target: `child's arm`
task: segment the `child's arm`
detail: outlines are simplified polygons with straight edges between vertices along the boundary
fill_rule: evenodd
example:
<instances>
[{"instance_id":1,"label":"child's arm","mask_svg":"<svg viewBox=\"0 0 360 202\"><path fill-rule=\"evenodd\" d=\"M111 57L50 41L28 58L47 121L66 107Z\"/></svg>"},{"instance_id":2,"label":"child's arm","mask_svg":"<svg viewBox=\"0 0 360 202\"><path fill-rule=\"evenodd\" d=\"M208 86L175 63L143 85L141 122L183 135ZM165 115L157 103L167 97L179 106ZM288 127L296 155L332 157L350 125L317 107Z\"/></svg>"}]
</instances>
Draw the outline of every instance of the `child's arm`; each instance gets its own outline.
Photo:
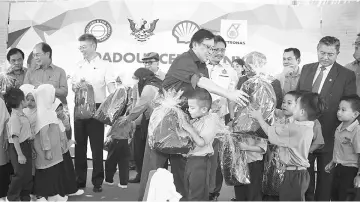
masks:
<instances>
[{"instance_id":1,"label":"child's arm","mask_svg":"<svg viewBox=\"0 0 360 202\"><path fill-rule=\"evenodd\" d=\"M182 126L184 129L185 130L189 133L193 140L196 144L197 145L201 147L205 145L205 141L199 134L192 125L191 126L188 122L184 121L182 124Z\"/></svg>"},{"instance_id":2,"label":"child's arm","mask_svg":"<svg viewBox=\"0 0 360 202\"><path fill-rule=\"evenodd\" d=\"M26 159L21 149L19 141L19 137L21 132L21 124L19 118L15 116L16 117L11 117L11 119L9 121L9 130L10 136L13 141L15 149L18 155L18 161L20 164L24 164L26 163Z\"/></svg>"},{"instance_id":3,"label":"child's arm","mask_svg":"<svg viewBox=\"0 0 360 202\"><path fill-rule=\"evenodd\" d=\"M52 159L51 148L51 143L48 135L49 125L48 125L44 127L40 130L40 144L43 151L45 151L45 157L47 160L51 160Z\"/></svg>"},{"instance_id":4,"label":"child's arm","mask_svg":"<svg viewBox=\"0 0 360 202\"><path fill-rule=\"evenodd\" d=\"M324 139L322 133L321 125L319 121L317 120L315 120L314 123L314 137L310 148L309 153L313 153L315 150L320 149L324 146Z\"/></svg>"},{"instance_id":5,"label":"child's arm","mask_svg":"<svg viewBox=\"0 0 360 202\"><path fill-rule=\"evenodd\" d=\"M249 151L253 152L264 153L265 151L259 146L252 146L242 142L240 143L239 144L240 150Z\"/></svg>"},{"instance_id":6,"label":"child's arm","mask_svg":"<svg viewBox=\"0 0 360 202\"><path fill-rule=\"evenodd\" d=\"M18 160L19 164L24 164L26 163L26 159L23 153L22 152L20 145L18 136L16 135L12 135L13 143L14 141L14 146L18 156Z\"/></svg>"},{"instance_id":7,"label":"child's arm","mask_svg":"<svg viewBox=\"0 0 360 202\"><path fill-rule=\"evenodd\" d=\"M355 188L359 188L360 186L360 152L358 155L358 171L356 176L354 180L354 184Z\"/></svg>"},{"instance_id":8,"label":"child's arm","mask_svg":"<svg viewBox=\"0 0 360 202\"><path fill-rule=\"evenodd\" d=\"M357 161L358 167L358 171L356 177L354 179L354 184L355 188L359 188L360 186L360 127L357 127L357 131L351 143L352 143L355 153L357 153L358 157L358 163Z\"/></svg>"},{"instance_id":9,"label":"child's arm","mask_svg":"<svg viewBox=\"0 0 360 202\"><path fill-rule=\"evenodd\" d=\"M267 136L268 136L268 129L270 125L266 123L263 117L262 118L261 110L250 109L250 114L249 114L250 116L258 121L261 127Z\"/></svg>"}]
</instances>

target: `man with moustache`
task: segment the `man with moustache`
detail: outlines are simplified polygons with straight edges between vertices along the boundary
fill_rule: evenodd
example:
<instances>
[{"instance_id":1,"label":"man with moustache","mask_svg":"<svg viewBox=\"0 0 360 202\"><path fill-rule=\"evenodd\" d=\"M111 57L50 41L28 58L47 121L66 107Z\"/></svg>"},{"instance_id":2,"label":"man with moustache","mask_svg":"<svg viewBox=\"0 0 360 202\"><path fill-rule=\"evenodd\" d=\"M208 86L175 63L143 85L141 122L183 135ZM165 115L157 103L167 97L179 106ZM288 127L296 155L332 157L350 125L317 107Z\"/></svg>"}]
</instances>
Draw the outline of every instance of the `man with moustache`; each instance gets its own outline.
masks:
<instances>
[{"instance_id":1,"label":"man with moustache","mask_svg":"<svg viewBox=\"0 0 360 202\"><path fill-rule=\"evenodd\" d=\"M355 72L356 77L357 95L359 95L360 97L360 33L359 33L353 45L354 45L355 48L353 56L355 60L352 62L346 65L346 69L347 68Z\"/></svg>"},{"instance_id":2,"label":"man with moustache","mask_svg":"<svg viewBox=\"0 0 360 202\"><path fill-rule=\"evenodd\" d=\"M209 77L213 82L222 87L230 90L234 90L238 80L237 73L231 66L222 62L224 58L226 50L226 41L219 35L214 36L214 50L208 61L207 66L209 73ZM221 171L219 155L220 143L218 139L214 139L213 146L214 150L214 154L210 158L211 162L210 181L210 187L209 200L216 200L219 196L223 181L223 177ZM218 96L215 94L211 94L213 102L212 107L213 112L217 113L225 122L227 124L234 119L234 104L225 98Z\"/></svg>"},{"instance_id":3,"label":"man with moustache","mask_svg":"<svg viewBox=\"0 0 360 202\"><path fill-rule=\"evenodd\" d=\"M104 179L103 151L104 137L104 131L105 127L103 123L93 118L88 119L74 120L74 134L76 143L75 148L75 169L77 176L77 180L78 188L81 189L86 187L87 175L87 147L88 139L90 139L90 145L92 152L92 161L93 165L92 176L93 192L102 192L102 186ZM109 62L102 60L96 52L97 44L97 39L92 34L84 34L78 38L80 45L79 49L83 55L84 58L78 63L76 68L72 77L72 89L75 93L81 86L81 81L85 80L88 83L93 86L96 106L97 109L106 99L106 87L111 94L116 91L116 77L113 73L111 64Z\"/></svg>"},{"instance_id":4,"label":"man with moustache","mask_svg":"<svg viewBox=\"0 0 360 202\"><path fill-rule=\"evenodd\" d=\"M23 68L24 54L25 53L21 50L17 48L13 48L9 50L7 54L7 59L10 64L10 66L7 72L7 75L12 77L15 81L15 86L13 87L19 88L23 83L27 70L24 66Z\"/></svg>"},{"instance_id":5,"label":"man with moustache","mask_svg":"<svg viewBox=\"0 0 360 202\"><path fill-rule=\"evenodd\" d=\"M277 79L280 81L282 90L284 96L287 92L295 90L297 86L298 80L300 77L300 69L299 65L301 61L300 56L301 58L301 54L298 48L288 48L284 50L283 57L283 66L284 68L282 73L277 76Z\"/></svg>"},{"instance_id":6,"label":"man with moustache","mask_svg":"<svg viewBox=\"0 0 360 202\"><path fill-rule=\"evenodd\" d=\"M160 70L159 65L159 54L155 52L148 52L150 53L145 53L143 58L142 59L144 66L153 72L154 72L155 76L162 80L164 80L166 74Z\"/></svg>"},{"instance_id":7,"label":"man with moustache","mask_svg":"<svg viewBox=\"0 0 360 202\"><path fill-rule=\"evenodd\" d=\"M34 46L33 53L33 58L35 66L27 71L24 81L24 84L30 84L36 87L42 84L50 84L54 86L55 90L55 95L66 107L67 103L66 99L68 92L68 88L66 74L64 70L60 67L56 66L52 63L52 48L46 43L42 42Z\"/></svg>"},{"instance_id":8,"label":"man with moustache","mask_svg":"<svg viewBox=\"0 0 360 202\"><path fill-rule=\"evenodd\" d=\"M311 91L320 94L326 102L327 108L325 112L318 119L321 124L322 132L325 142L325 146L321 149L315 150L309 157L310 168L308 168L310 176L310 182L309 187L305 195L306 201L330 201L332 177L332 173L325 173L325 167L332 159L334 143L334 134L336 129L340 123L337 118L337 112L340 99L343 96L351 95L356 93L356 80L354 72L345 68L336 62L337 57L340 49L340 40L331 36L325 36L319 42L317 48L318 62L310 64L304 65L298 83L297 90ZM315 178L314 167L315 159L317 162L317 172L316 187L315 184Z\"/></svg>"}]
</instances>

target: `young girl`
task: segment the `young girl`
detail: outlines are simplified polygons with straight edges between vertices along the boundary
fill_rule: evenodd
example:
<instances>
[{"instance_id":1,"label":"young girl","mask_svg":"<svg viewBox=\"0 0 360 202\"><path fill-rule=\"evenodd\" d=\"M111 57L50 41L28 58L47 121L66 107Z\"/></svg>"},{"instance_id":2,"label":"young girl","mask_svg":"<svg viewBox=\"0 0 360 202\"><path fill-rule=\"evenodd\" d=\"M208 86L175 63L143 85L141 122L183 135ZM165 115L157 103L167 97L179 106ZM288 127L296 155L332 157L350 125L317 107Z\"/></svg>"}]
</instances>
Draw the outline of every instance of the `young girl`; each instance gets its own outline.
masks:
<instances>
[{"instance_id":1,"label":"young girl","mask_svg":"<svg viewBox=\"0 0 360 202\"><path fill-rule=\"evenodd\" d=\"M0 93L0 180L0 201L5 201L7 195L8 189L10 182L10 176L12 171L12 167L9 158L7 149L8 143L7 135L6 124L8 121L10 116L6 107L2 93L1 91Z\"/></svg>"},{"instance_id":2,"label":"young girl","mask_svg":"<svg viewBox=\"0 0 360 202\"><path fill-rule=\"evenodd\" d=\"M65 112L64 111L63 106L60 100L56 98L53 107L57 115L59 127L61 132L60 135L63 158L63 170L62 174L63 184L66 196L67 195L73 196L77 195L81 195L85 192L82 190L77 188L76 177L76 176L72 159L69 150L70 146L75 142L69 138L67 135L68 131L71 131L71 127L70 123L69 118Z\"/></svg>"},{"instance_id":3,"label":"young girl","mask_svg":"<svg viewBox=\"0 0 360 202\"><path fill-rule=\"evenodd\" d=\"M60 174L63 169L62 161L63 162L60 137L60 130L56 113L53 109L53 105L55 98L55 89L52 85L46 84L42 84L36 90L35 95L35 99L37 107L36 116L35 137L34 146L38 157L35 160L36 168L34 186L34 194L43 201L45 196L51 201L66 201L67 197L65 193L62 181L63 175Z\"/></svg>"},{"instance_id":4,"label":"young girl","mask_svg":"<svg viewBox=\"0 0 360 202\"><path fill-rule=\"evenodd\" d=\"M274 124L273 126L269 126L262 117L260 110L253 110L250 112L250 116L258 120L261 126L269 138L269 142L280 147L279 157L282 162L286 166L286 170L284 174L284 180L280 187L279 194L280 201L305 201L305 194L310 182L310 177L307 169L310 165L308 159L309 152L314 134L313 130L314 122L322 113L325 107L323 102L317 93L304 93L301 97L297 99L296 107L292 116L294 120L292 123L286 124Z\"/></svg>"}]
</instances>

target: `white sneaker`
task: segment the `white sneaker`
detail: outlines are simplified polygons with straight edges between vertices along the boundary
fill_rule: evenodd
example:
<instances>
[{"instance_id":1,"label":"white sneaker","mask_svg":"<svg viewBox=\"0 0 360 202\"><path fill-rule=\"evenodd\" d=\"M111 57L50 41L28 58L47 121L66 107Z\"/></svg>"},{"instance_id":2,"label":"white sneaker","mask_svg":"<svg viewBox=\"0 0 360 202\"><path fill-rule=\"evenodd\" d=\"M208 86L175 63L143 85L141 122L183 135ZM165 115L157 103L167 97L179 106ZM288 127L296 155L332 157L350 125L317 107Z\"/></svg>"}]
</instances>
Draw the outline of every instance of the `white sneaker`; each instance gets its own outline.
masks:
<instances>
[{"instance_id":1,"label":"white sneaker","mask_svg":"<svg viewBox=\"0 0 360 202\"><path fill-rule=\"evenodd\" d=\"M83 194L84 194L84 190L80 189L78 189L78 191L74 193L68 195L71 196L79 196Z\"/></svg>"},{"instance_id":2,"label":"white sneaker","mask_svg":"<svg viewBox=\"0 0 360 202\"><path fill-rule=\"evenodd\" d=\"M110 183L111 182L104 181L104 184L111 186L114 185L114 182Z\"/></svg>"},{"instance_id":3,"label":"white sneaker","mask_svg":"<svg viewBox=\"0 0 360 202\"><path fill-rule=\"evenodd\" d=\"M0 197L0 202L5 202L6 201L6 197L2 197L1 199Z\"/></svg>"},{"instance_id":4,"label":"white sneaker","mask_svg":"<svg viewBox=\"0 0 360 202\"><path fill-rule=\"evenodd\" d=\"M119 187L123 189L126 189L127 187L127 185L121 185L119 182L118 187Z\"/></svg>"},{"instance_id":5,"label":"white sneaker","mask_svg":"<svg viewBox=\"0 0 360 202\"><path fill-rule=\"evenodd\" d=\"M34 201L41 202L47 202L47 199L44 197L37 199Z\"/></svg>"},{"instance_id":6,"label":"white sneaker","mask_svg":"<svg viewBox=\"0 0 360 202\"><path fill-rule=\"evenodd\" d=\"M66 196L62 197L59 195L57 195L57 199L56 202L67 202L68 198L68 196L64 195Z\"/></svg>"}]
</instances>

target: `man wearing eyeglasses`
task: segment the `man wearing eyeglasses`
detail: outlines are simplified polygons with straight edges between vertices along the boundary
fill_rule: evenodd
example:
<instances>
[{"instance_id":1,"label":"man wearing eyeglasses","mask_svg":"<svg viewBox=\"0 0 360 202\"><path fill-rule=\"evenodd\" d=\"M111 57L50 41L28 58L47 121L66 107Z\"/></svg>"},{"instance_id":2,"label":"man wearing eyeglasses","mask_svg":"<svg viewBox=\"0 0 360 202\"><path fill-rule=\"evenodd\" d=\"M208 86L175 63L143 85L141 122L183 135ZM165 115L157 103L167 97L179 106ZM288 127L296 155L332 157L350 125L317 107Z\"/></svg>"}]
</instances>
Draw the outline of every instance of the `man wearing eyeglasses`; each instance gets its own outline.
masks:
<instances>
[{"instance_id":1,"label":"man wearing eyeglasses","mask_svg":"<svg viewBox=\"0 0 360 202\"><path fill-rule=\"evenodd\" d=\"M66 97L68 93L68 88L66 75L65 71L61 68L56 66L52 63L52 50L50 46L46 43L43 42L36 45L33 50L33 60L35 60L35 67L27 71L24 81L24 84L30 84L36 87L42 84L50 84L54 86L55 90L55 96L65 105L67 105Z\"/></svg>"},{"instance_id":2,"label":"man wearing eyeglasses","mask_svg":"<svg viewBox=\"0 0 360 202\"><path fill-rule=\"evenodd\" d=\"M357 95L359 95L360 97L360 33L359 33L353 45L355 49L354 52L353 56L355 60L352 62L346 65L347 68L355 72L356 77Z\"/></svg>"},{"instance_id":3,"label":"man wearing eyeglasses","mask_svg":"<svg viewBox=\"0 0 360 202\"><path fill-rule=\"evenodd\" d=\"M310 64L304 65L298 82L297 89L319 93L322 98L326 101L327 108L318 119L321 124L322 133L325 141L325 147L316 150L309 154L309 167L307 169L309 173L306 172L306 170L302 171L304 175L310 175L310 181L308 189L305 195L305 199L308 201L330 201L331 195L331 185L333 178L333 172L329 173L325 172L325 166L333 159L334 135L336 129L340 123L337 117L337 112L340 99L343 96L351 95L356 93L356 80L354 72L347 69L336 62L337 57L340 49L340 40L331 36L325 36L319 42L317 48L318 62ZM314 168L315 160L317 163L316 185L315 182L315 175ZM305 168L296 168L300 170Z\"/></svg>"},{"instance_id":4,"label":"man wearing eyeglasses","mask_svg":"<svg viewBox=\"0 0 360 202\"><path fill-rule=\"evenodd\" d=\"M234 90L236 85L238 81L237 72L232 68L230 64L223 63L222 61L224 58L226 50L226 41L219 35L214 36L214 47L213 52L209 59L207 63L207 67L209 72L209 78L215 83L225 89ZM209 200L215 200L219 197L221 188L222 188L223 178L221 171L219 156L220 143L218 139L215 139L213 143L214 153L210 158L211 163L210 178L210 187ZM212 107L212 112L217 113L225 122L227 124L234 119L234 108L231 101L230 103L226 98L219 96L215 94L211 94L213 102Z\"/></svg>"},{"instance_id":5,"label":"man wearing eyeglasses","mask_svg":"<svg viewBox=\"0 0 360 202\"><path fill-rule=\"evenodd\" d=\"M24 55L23 51L17 48L13 48L9 50L7 54L7 59L11 66L10 67L8 70L7 75L11 76L14 80L15 78L15 86L16 88L20 87L23 83L27 70L23 65Z\"/></svg>"},{"instance_id":6,"label":"man wearing eyeglasses","mask_svg":"<svg viewBox=\"0 0 360 202\"><path fill-rule=\"evenodd\" d=\"M159 79L164 80L165 78L165 73L160 70L159 65L159 54L155 52L151 52L149 53L145 53L143 59L142 58L143 63L145 66L145 68L147 68L153 72Z\"/></svg>"}]
</instances>

